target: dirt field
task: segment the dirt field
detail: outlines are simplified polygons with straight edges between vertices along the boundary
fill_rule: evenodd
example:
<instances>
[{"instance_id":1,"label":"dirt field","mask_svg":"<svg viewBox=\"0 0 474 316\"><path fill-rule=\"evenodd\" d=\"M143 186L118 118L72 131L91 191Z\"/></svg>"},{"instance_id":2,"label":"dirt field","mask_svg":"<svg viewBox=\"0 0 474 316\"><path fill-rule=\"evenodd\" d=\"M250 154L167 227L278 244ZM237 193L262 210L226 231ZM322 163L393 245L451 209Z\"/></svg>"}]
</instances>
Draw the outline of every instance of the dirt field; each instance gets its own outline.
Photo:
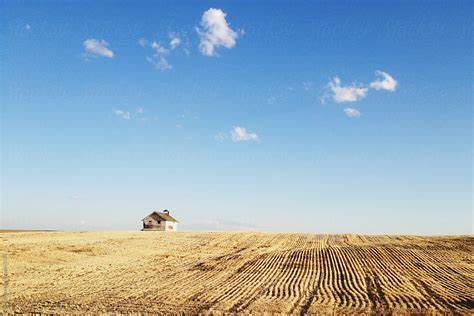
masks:
<instances>
[{"instance_id":1,"label":"dirt field","mask_svg":"<svg viewBox=\"0 0 474 316\"><path fill-rule=\"evenodd\" d=\"M8 253L7 307L9 312L76 313L119 312L134 313L158 312L213 313L226 312L335 313L436 313L445 312L469 314L474 313L474 268L472 258L474 243L474 237L437 237L282 234L272 233L100 232L69 233L59 232L19 232L0 234L1 250Z\"/></svg>"}]
</instances>

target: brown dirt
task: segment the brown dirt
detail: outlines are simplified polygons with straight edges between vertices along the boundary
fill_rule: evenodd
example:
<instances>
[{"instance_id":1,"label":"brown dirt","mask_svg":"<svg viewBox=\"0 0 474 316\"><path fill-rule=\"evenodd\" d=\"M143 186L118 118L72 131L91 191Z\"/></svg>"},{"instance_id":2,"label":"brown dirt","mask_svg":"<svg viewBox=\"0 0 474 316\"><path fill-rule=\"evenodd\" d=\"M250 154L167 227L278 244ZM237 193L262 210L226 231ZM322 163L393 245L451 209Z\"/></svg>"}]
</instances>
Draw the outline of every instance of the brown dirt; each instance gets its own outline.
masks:
<instances>
[{"instance_id":1,"label":"brown dirt","mask_svg":"<svg viewBox=\"0 0 474 316\"><path fill-rule=\"evenodd\" d=\"M470 236L448 237L332 235L276 233L102 232L24 232L20 233L2 233L0 237L3 252L8 254L8 312L27 313L188 313L251 313L324 314L342 313L351 314L438 314L443 313L472 314L474 307L473 275L474 269L472 258L474 238Z\"/></svg>"}]
</instances>

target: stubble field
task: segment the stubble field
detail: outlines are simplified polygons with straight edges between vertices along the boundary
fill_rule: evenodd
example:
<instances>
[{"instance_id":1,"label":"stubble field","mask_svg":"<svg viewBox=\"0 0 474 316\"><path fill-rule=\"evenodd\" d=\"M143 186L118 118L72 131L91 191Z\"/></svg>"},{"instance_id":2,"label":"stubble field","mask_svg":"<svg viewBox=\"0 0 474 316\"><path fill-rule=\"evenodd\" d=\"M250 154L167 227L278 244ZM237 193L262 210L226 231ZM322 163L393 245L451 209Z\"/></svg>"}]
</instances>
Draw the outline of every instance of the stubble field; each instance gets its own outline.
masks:
<instances>
[{"instance_id":1,"label":"stubble field","mask_svg":"<svg viewBox=\"0 0 474 316\"><path fill-rule=\"evenodd\" d=\"M474 268L472 259L474 237L451 237L329 235L272 233L110 232L21 232L0 234L2 253L7 253L8 284L2 279L2 289L7 288L6 302L7 312L30 313L188 313L283 313L287 314L366 313L425 314L448 313L472 314L474 310L473 279Z\"/></svg>"}]
</instances>

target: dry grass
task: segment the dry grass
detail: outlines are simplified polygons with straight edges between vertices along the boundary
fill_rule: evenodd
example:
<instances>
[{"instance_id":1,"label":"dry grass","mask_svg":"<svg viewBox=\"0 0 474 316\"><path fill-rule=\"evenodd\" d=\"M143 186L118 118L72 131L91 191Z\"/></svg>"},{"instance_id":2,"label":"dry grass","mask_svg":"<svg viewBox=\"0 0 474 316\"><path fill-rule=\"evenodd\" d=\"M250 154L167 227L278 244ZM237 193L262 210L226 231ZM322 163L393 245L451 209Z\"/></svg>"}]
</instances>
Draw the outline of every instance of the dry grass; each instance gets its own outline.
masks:
<instances>
[{"instance_id":1,"label":"dry grass","mask_svg":"<svg viewBox=\"0 0 474 316\"><path fill-rule=\"evenodd\" d=\"M424 314L449 313L473 314L473 237L433 237L288 234L267 233L107 232L66 233L60 232L0 233L0 240L9 257L8 312L77 313L121 312L126 313L158 313L181 312L192 314L201 313L239 312L304 313L420 313Z\"/></svg>"}]
</instances>

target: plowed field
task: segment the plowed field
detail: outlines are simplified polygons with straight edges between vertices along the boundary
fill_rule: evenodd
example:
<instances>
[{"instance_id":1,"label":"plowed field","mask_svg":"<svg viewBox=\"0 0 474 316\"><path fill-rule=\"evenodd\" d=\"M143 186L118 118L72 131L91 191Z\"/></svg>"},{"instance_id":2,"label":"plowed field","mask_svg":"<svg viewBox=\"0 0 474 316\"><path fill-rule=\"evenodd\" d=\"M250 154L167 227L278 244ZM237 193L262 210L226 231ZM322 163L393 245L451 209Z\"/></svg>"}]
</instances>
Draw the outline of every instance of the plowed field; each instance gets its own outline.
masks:
<instances>
[{"instance_id":1,"label":"plowed field","mask_svg":"<svg viewBox=\"0 0 474 316\"><path fill-rule=\"evenodd\" d=\"M97 313L101 312L144 313L216 313L233 312L314 314L337 313L453 313L470 314L474 312L474 267L473 262L474 238L469 236L459 237L328 235L279 233L103 232L22 232L0 234L1 247L0 252L7 253L8 284L2 279L0 296L7 289L6 303L8 312L29 313Z\"/></svg>"}]
</instances>

